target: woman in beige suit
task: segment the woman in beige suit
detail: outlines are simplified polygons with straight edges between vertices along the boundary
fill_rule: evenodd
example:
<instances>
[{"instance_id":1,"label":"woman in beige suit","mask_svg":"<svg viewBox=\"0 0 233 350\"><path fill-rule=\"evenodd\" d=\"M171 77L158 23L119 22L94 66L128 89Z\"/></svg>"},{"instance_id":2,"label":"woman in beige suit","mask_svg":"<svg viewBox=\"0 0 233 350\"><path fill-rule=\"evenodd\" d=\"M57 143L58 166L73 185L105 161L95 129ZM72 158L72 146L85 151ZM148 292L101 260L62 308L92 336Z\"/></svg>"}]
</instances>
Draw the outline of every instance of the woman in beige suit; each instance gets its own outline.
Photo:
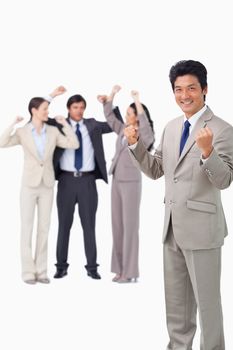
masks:
<instances>
[{"instance_id":1,"label":"woman in beige suit","mask_svg":"<svg viewBox=\"0 0 233 350\"><path fill-rule=\"evenodd\" d=\"M48 120L48 109L49 103L43 98L38 97L31 99L28 109L31 115L31 121L24 126L19 128L12 134L14 127L24 119L18 116L13 124L0 136L0 147L9 147L21 144L24 152L24 164L20 199L21 223L21 250L22 278L24 282L34 285L37 281L43 283L50 283L49 279L47 275L47 247L48 235L53 198L53 189L55 180L53 166L53 154L56 146L64 148L78 148L79 144L76 136L67 122L64 117L56 117L56 121L62 125L62 130L64 134L60 133L57 127L51 126L44 123ZM36 244L34 258L32 251L32 235L35 210L37 206L38 218Z\"/></svg>"},{"instance_id":2,"label":"woman in beige suit","mask_svg":"<svg viewBox=\"0 0 233 350\"><path fill-rule=\"evenodd\" d=\"M138 260L139 238L139 214L141 195L141 175L139 170L133 163L128 151L127 142L123 132L125 127L129 125L139 130L139 133L145 145L149 150L152 146L154 141L153 123L150 117L148 109L140 103L138 91L132 91L132 97L134 101L128 108L126 114L126 123L119 121L115 116L112 105L115 94L120 90L120 86L114 86L110 95L111 96L99 95L98 99L104 106L104 114L109 125L118 135L116 146L116 150L109 173L113 175L111 201L112 199L112 222L113 242L111 272L115 273L114 282L125 283L136 281L139 275Z\"/></svg>"}]
</instances>

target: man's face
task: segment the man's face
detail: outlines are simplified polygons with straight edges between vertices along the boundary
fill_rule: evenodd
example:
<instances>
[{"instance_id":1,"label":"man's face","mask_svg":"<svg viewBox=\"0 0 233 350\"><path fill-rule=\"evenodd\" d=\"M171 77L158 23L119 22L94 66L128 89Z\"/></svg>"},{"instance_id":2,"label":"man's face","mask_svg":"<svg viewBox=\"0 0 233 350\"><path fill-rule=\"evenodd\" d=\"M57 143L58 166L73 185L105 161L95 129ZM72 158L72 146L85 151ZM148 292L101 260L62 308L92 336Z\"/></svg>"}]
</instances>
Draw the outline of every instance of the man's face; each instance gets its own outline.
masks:
<instances>
[{"instance_id":1,"label":"man's face","mask_svg":"<svg viewBox=\"0 0 233 350\"><path fill-rule=\"evenodd\" d=\"M204 97L207 93L207 86L203 91L197 77L193 75L188 74L186 75L177 77L175 81L174 88L174 92L175 98L177 103L184 113L187 118L189 118L200 110L204 105Z\"/></svg>"},{"instance_id":2,"label":"man's face","mask_svg":"<svg viewBox=\"0 0 233 350\"><path fill-rule=\"evenodd\" d=\"M70 117L75 121L80 121L83 117L84 112L86 107L83 101L79 102L76 102L72 103L69 109L68 109Z\"/></svg>"}]
</instances>

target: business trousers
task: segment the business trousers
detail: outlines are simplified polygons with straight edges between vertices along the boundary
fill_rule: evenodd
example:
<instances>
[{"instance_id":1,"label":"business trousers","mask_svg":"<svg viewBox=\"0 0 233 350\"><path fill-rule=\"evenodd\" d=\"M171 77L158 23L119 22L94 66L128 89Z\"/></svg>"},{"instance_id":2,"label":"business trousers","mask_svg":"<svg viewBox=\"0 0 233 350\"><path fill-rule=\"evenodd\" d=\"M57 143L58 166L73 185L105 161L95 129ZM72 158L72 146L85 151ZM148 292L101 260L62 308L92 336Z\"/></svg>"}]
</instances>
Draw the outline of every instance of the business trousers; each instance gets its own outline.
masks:
<instances>
[{"instance_id":1,"label":"business trousers","mask_svg":"<svg viewBox=\"0 0 233 350\"><path fill-rule=\"evenodd\" d=\"M139 214L141 195L141 181L135 181L129 182L117 181L113 175L112 186L111 204L112 212L112 225L113 241L112 256L111 271L128 278L135 278L139 276L138 258L139 248Z\"/></svg>"},{"instance_id":2,"label":"business trousers","mask_svg":"<svg viewBox=\"0 0 233 350\"><path fill-rule=\"evenodd\" d=\"M220 289L221 257L221 248L205 250L184 250L179 247L174 237L171 223L170 223L168 235L164 244L164 274L167 324L170 341L167 350L192 350L192 344L196 329L196 313L198 308L201 332L201 350L225 350L224 341L223 324Z\"/></svg>"},{"instance_id":3,"label":"business trousers","mask_svg":"<svg viewBox=\"0 0 233 350\"><path fill-rule=\"evenodd\" d=\"M90 271L96 270L98 265L96 262L97 257L97 253L95 231L96 215L98 200L95 178L95 174L86 174L76 178L72 173L62 172L59 178L58 185L57 199L58 217L59 223L56 254L57 258L57 268L68 268L69 265L67 261L68 257L68 252L70 232L72 226L75 208L75 205L78 204L78 209L83 231L85 252L87 262L86 269Z\"/></svg>"},{"instance_id":4,"label":"business trousers","mask_svg":"<svg viewBox=\"0 0 233 350\"><path fill-rule=\"evenodd\" d=\"M47 277L47 260L48 236L53 199L53 187L46 187L42 182L39 186L35 187L22 186L20 196L21 226L21 253L22 273L22 277L24 281L37 278L35 277L43 278ZM32 251L32 236L36 206L37 208L37 233L35 249L35 255Z\"/></svg>"}]
</instances>

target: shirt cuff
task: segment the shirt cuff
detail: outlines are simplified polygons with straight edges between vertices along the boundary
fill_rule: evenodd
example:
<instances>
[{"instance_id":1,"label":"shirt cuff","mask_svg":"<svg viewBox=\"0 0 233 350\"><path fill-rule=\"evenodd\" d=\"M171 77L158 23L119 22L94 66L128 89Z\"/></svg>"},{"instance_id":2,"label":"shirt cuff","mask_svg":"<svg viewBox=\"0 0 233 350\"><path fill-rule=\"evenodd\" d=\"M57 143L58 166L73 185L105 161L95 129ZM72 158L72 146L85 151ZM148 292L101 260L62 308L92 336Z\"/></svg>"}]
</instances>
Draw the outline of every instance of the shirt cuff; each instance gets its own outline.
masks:
<instances>
[{"instance_id":1,"label":"shirt cuff","mask_svg":"<svg viewBox=\"0 0 233 350\"><path fill-rule=\"evenodd\" d=\"M44 96L44 99L50 103L51 101L52 103L53 97L51 95L48 95Z\"/></svg>"},{"instance_id":2,"label":"shirt cuff","mask_svg":"<svg viewBox=\"0 0 233 350\"><path fill-rule=\"evenodd\" d=\"M136 144L130 145L127 147L131 150L134 150L136 147L138 143L139 142L134 143Z\"/></svg>"},{"instance_id":3,"label":"shirt cuff","mask_svg":"<svg viewBox=\"0 0 233 350\"><path fill-rule=\"evenodd\" d=\"M203 158L201 155L201 162L204 164L209 158L210 157L206 158Z\"/></svg>"}]
</instances>

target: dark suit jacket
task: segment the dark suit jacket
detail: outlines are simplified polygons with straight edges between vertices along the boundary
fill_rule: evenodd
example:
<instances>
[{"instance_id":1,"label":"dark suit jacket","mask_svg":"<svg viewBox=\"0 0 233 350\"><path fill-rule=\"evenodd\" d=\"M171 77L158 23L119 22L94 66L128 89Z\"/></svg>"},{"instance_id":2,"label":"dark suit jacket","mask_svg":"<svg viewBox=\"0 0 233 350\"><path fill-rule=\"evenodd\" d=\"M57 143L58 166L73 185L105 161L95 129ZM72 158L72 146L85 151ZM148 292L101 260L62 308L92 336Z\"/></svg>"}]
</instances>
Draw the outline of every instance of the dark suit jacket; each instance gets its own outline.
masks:
<instances>
[{"instance_id":1,"label":"dark suit jacket","mask_svg":"<svg viewBox=\"0 0 233 350\"><path fill-rule=\"evenodd\" d=\"M93 118L89 119L83 119L84 122L88 130L92 143L94 149L95 163L96 164L95 171L95 175L96 179L103 179L106 183L108 182L107 177L106 163L104 153L102 137L102 134L113 132L106 122L101 122L97 121ZM57 147L55 150L53 158L53 162L55 174L55 178L58 179L59 175L61 172L59 161L64 151L64 149ZM49 118L47 124L57 126L62 133L61 128L55 120L56 119Z\"/></svg>"},{"instance_id":2,"label":"dark suit jacket","mask_svg":"<svg viewBox=\"0 0 233 350\"><path fill-rule=\"evenodd\" d=\"M93 118L85 119L84 117L84 122L88 130L92 143L94 149L95 163L96 164L95 171L95 175L96 179L103 179L107 184L108 182L107 175L106 164L103 146L102 134L109 133L113 131L106 122L101 122L97 121ZM55 150L53 158L53 162L55 174L55 178L58 180L59 175L61 171L59 163L61 157L64 151L64 149L57 147ZM57 126L62 134L62 126L56 122L56 120L50 117L47 123L50 125ZM114 112L117 119L122 120L122 118L118 107L115 107Z\"/></svg>"}]
</instances>

